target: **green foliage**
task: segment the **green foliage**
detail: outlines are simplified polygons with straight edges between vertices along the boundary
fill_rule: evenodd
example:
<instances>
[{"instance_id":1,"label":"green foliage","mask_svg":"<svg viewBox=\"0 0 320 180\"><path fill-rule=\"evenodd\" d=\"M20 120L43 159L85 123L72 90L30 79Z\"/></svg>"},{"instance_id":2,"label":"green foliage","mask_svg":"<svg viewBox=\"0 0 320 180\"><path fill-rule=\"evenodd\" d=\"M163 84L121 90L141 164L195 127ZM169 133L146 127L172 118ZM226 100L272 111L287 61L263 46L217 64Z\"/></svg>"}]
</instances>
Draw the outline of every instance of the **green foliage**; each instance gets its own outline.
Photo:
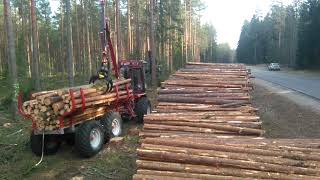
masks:
<instances>
[{"instance_id":1,"label":"green foliage","mask_svg":"<svg viewBox=\"0 0 320 180\"><path fill-rule=\"evenodd\" d=\"M300 68L320 68L320 37L319 33L320 29L320 0L308 0L301 3L302 4L295 3L286 7L281 4L277 4L273 5L269 13L264 18L254 15L250 22L246 21L243 25L236 53L237 61L239 62L251 64L266 63L277 62L285 66Z\"/></svg>"},{"instance_id":2,"label":"green foliage","mask_svg":"<svg viewBox=\"0 0 320 180\"><path fill-rule=\"evenodd\" d=\"M200 56L202 62L215 62L217 59L217 41L216 43L217 34L216 30L212 24L207 24L207 23L203 25L202 24L200 31L200 47L201 51Z\"/></svg>"},{"instance_id":3,"label":"green foliage","mask_svg":"<svg viewBox=\"0 0 320 180\"><path fill-rule=\"evenodd\" d=\"M298 25L298 38L299 36L298 45L298 53L297 66L301 68L316 68L316 67L320 68L320 34L319 36L320 28L320 0L309 0L301 4L299 11L299 17L300 17Z\"/></svg>"},{"instance_id":4,"label":"green foliage","mask_svg":"<svg viewBox=\"0 0 320 180\"><path fill-rule=\"evenodd\" d=\"M168 63L167 65L166 61L161 60L158 64L158 81L159 83L164 81L164 80L168 79L169 75L170 77L170 72L168 68Z\"/></svg>"},{"instance_id":5,"label":"green foliage","mask_svg":"<svg viewBox=\"0 0 320 180\"><path fill-rule=\"evenodd\" d=\"M220 63L229 63L233 62L233 52L230 47L228 43L221 43L223 44L218 44L217 49L217 62Z\"/></svg>"}]
</instances>

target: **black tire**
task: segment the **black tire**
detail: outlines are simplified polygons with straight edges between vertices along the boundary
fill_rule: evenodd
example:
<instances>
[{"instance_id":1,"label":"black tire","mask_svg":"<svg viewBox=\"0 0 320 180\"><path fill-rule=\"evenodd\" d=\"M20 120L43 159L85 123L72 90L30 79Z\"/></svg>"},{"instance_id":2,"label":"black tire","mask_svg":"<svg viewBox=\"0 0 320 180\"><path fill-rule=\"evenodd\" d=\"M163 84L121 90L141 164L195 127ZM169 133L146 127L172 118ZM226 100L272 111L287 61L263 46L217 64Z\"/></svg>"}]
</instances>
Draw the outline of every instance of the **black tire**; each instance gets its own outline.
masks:
<instances>
[{"instance_id":1,"label":"black tire","mask_svg":"<svg viewBox=\"0 0 320 180\"><path fill-rule=\"evenodd\" d=\"M101 124L96 121L89 121L85 123L84 123L77 128L75 134L75 146L81 156L86 157L91 157L97 154L103 147L104 141L104 137L105 137L103 128L102 128ZM92 141L96 141L96 143L94 142Z\"/></svg>"},{"instance_id":2,"label":"black tire","mask_svg":"<svg viewBox=\"0 0 320 180\"><path fill-rule=\"evenodd\" d=\"M43 135L34 135L33 132L30 136L30 144L32 152L38 156L41 156L42 154L42 142L45 142L44 143L43 151L44 155L51 155L56 153L60 147L61 143L61 142L57 135L44 135L44 141L43 140Z\"/></svg>"},{"instance_id":3,"label":"black tire","mask_svg":"<svg viewBox=\"0 0 320 180\"><path fill-rule=\"evenodd\" d=\"M136 104L136 105L134 110L137 116L137 118L138 122L142 123L143 121L144 114L145 115L151 113L151 104L148 98L147 97L144 97L140 98Z\"/></svg>"},{"instance_id":4,"label":"black tire","mask_svg":"<svg viewBox=\"0 0 320 180\"><path fill-rule=\"evenodd\" d=\"M71 146L75 145L75 134L73 133L69 133L64 135L64 140L67 145Z\"/></svg>"},{"instance_id":5,"label":"black tire","mask_svg":"<svg viewBox=\"0 0 320 180\"><path fill-rule=\"evenodd\" d=\"M100 122L102 125L105 131L105 142L108 142L111 138L121 136L122 134L123 122L121 117L119 113L115 112L109 112L104 115L106 116L103 116ZM115 129L115 126L117 126L117 129Z\"/></svg>"}]
</instances>

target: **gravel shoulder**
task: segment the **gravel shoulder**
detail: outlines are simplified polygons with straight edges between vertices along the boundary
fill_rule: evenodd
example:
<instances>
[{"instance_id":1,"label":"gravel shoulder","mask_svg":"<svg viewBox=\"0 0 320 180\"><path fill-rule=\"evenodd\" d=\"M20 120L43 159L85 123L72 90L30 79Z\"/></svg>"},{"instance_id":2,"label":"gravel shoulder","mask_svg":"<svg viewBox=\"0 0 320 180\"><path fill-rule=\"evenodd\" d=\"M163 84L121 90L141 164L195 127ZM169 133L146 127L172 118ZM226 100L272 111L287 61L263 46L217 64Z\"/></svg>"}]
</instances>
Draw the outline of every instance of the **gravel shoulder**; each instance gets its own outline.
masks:
<instances>
[{"instance_id":1,"label":"gravel shoulder","mask_svg":"<svg viewBox=\"0 0 320 180\"><path fill-rule=\"evenodd\" d=\"M263 123L263 128L266 132L265 136L272 138L320 138L320 102L313 99L309 97L296 92L268 82L258 79L254 79L254 90L252 93L252 102L255 107L259 108L259 115Z\"/></svg>"}]
</instances>

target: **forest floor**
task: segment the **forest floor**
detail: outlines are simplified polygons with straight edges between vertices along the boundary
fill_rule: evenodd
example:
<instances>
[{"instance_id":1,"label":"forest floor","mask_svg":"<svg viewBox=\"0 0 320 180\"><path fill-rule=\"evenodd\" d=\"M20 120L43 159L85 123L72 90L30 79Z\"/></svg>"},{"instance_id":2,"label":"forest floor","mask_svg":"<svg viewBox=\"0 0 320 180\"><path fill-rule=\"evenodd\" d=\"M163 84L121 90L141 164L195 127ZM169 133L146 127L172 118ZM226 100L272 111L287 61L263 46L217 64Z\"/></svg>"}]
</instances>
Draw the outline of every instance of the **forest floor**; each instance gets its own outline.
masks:
<instances>
[{"instance_id":1,"label":"forest floor","mask_svg":"<svg viewBox=\"0 0 320 180\"><path fill-rule=\"evenodd\" d=\"M139 143L139 137L135 135L129 135L128 130L132 128L141 128L141 125L133 121L125 121L124 126L124 144L120 147L111 147L105 146L104 150L94 157L89 159L79 157L74 148L65 144L60 149L57 154L50 156L45 156L42 163L37 167L33 166L41 159L31 153L29 141L30 121L20 121L16 123L11 122L9 117L0 118L0 179L34 179L41 180L66 179L77 180L88 179L92 180L109 179L131 179L136 170L135 164L136 156L136 149ZM263 129L266 130L266 136L274 138L320 138L320 113L314 110L296 102L284 95L286 91L276 87L270 88L270 84L267 85L263 83L255 82L255 89L252 94L252 98L253 105L259 109L259 114L263 123ZM155 91L149 91L149 96L154 104L155 102ZM1 115L6 116L6 114Z\"/></svg>"}]
</instances>

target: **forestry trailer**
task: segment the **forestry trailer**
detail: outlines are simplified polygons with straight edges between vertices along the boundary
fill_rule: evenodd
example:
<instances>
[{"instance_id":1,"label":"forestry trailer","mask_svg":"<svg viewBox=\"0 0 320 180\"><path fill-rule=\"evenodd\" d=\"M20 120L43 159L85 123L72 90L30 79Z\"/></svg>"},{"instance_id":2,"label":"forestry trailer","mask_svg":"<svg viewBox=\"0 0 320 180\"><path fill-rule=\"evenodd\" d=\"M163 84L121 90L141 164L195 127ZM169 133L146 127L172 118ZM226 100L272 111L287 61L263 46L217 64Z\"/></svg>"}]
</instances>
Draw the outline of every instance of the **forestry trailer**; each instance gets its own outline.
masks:
<instances>
[{"instance_id":1,"label":"forestry trailer","mask_svg":"<svg viewBox=\"0 0 320 180\"><path fill-rule=\"evenodd\" d=\"M109 140L113 137L120 136L122 132L122 118L136 119L142 123L144 114L151 113L151 105L146 95L144 62L139 60L127 60L117 61L114 52L110 36L110 33L104 10L105 4L104 0L101 0L101 30L100 35L102 47L102 60L100 69L98 73L90 78L91 85L72 87L67 89L34 93L30 101L22 103L22 99L21 94L18 98L18 108L21 115L26 118L32 120L32 130L30 138L31 149L37 155L41 156L56 153L63 141L65 141L69 144L74 144L76 148L83 157L91 157L98 153ZM93 88L97 84L103 82L104 88L102 93ZM110 66L109 53L112 65L112 71ZM111 70L113 73L113 79L111 76Z\"/></svg>"}]
</instances>

